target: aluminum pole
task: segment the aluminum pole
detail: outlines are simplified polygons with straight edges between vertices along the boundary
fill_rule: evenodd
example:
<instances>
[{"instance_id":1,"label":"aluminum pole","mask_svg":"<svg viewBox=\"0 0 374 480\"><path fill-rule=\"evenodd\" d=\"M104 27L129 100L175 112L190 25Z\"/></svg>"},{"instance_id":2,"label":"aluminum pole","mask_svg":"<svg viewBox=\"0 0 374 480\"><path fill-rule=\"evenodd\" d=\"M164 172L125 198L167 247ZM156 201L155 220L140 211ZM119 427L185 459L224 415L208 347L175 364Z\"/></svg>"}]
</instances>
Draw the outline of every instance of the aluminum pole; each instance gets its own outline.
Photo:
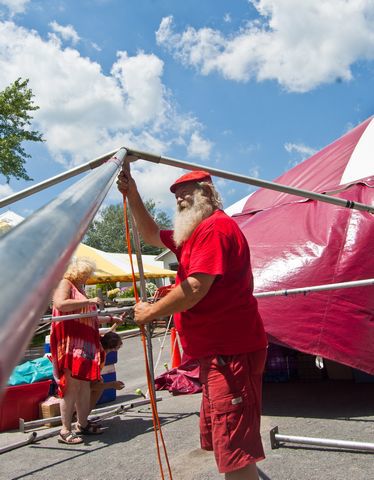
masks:
<instances>
[{"instance_id":1,"label":"aluminum pole","mask_svg":"<svg viewBox=\"0 0 374 480\"><path fill-rule=\"evenodd\" d=\"M305 190L259 179L252 177L237 174L203 165L187 162L167 157L160 156L145 152L128 149L128 154L135 156L141 159L155 163L159 163L191 170L204 170L215 176L251 185L281 192L293 195L323 202L328 203L347 208L374 213L374 206L368 205L323 194L312 192Z\"/></svg>"},{"instance_id":2,"label":"aluminum pole","mask_svg":"<svg viewBox=\"0 0 374 480\"><path fill-rule=\"evenodd\" d=\"M25 350L58 282L62 277L67 264L114 181L127 154L126 149L122 149L104 164L70 187L50 203L38 211L4 235L0 241L0 287L1 297L0 330L0 395L9 376Z\"/></svg>"},{"instance_id":3,"label":"aluminum pole","mask_svg":"<svg viewBox=\"0 0 374 480\"><path fill-rule=\"evenodd\" d=\"M141 298L144 303L148 301L146 289L146 285L143 264L141 252L141 247L140 240L136 224L132 215L130 207L129 207L129 216L132 228L134 243L135 250L137 259L140 284ZM148 361L151 379L151 384L153 392L155 398L154 368L153 355L152 342L150 326L146 324L145 328L147 343L147 349Z\"/></svg>"},{"instance_id":4,"label":"aluminum pole","mask_svg":"<svg viewBox=\"0 0 374 480\"><path fill-rule=\"evenodd\" d=\"M280 442L287 443L292 443L308 445L327 447L333 447L343 449L353 450L366 451L374 452L374 443L363 442L349 441L334 439L330 439L307 437L286 435L282 435L278 433L278 427L276 427L270 431L270 435L271 445L272 449L276 449L280 447Z\"/></svg>"},{"instance_id":5,"label":"aluminum pole","mask_svg":"<svg viewBox=\"0 0 374 480\"><path fill-rule=\"evenodd\" d=\"M96 409L90 412L90 416L94 415L100 416L100 420L103 418L103 414L107 415L108 413L112 415L127 411L131 409L150 404L150 399L144 399L142 400L134 400L133 402L122 404L112 405ZM52 417L29 421L25 421L21 417L19 420L19 431L23 433L31 429L40 427L50 423L61 423L61 416ZM161 397L155 399L156 403L162 401Z\"/></svg>"},{"instance_id":6,"label":"aluminum pole","mask_svg":"<svg viewBox=\"0 0 374 480\"><path fill-rule=\"evenodd\" d=\"M26 440L22 440L12 444L6 446L0 447L0 454L2 454L15 449L18 448L28 445L34 442L36 437L37 437L37 432L33 432L28 435L28 436Z\"/></svg>"},{"instance_id":7,"label":"aluminum pole","mask_svg":"<svg viewBox=\"0 0 374 480\"><path fill-rule=\"evenodd\" d=\"M111 317L109 316L120 314L129 311L133 310L132 306L128 307L125 307L111 310L107 310L101 311L100 310L82 314L70 314L59 316L54 316L48 315L43 317L40 323L45 323L69 320L80 318L88 318L93 317L104 316Z\"/></svg>"},{"instance_id":8,"label":"aluminum pole","mask_svg":"<svg viewBox=\"0 0 374 480\"><path fill-rule=\"evenodd\" d=\"M96 168L113 156L119 149L116 149L93 160L72 169L50 178L37 184L25 189L21 191L8 196L0 200L0 208L13 203L61 182L65 180L73 177L89 170Z\"/></svg>"},{"instance_id":9,"label":"aluminum pole","mask_svg":"<svg viewBox=\"0 0 374 480\"><path fill-rule=\"evenodd\" d=\"M255 298L262 298L278 296L287 296L301 294L307 295L307 293L325 291L337 289L355 288L359 287L372 286L374 285L374 279L366 279L362 280L314 286L280 290L254 293ZM53 317L50 315L43 316L40 323L44 323L51 322L69 320L79 318L86 318L94 316L109 316L124 313L124 312L133 310L133 307L124 307L116 309L97 311L84 314L68 314L66 315Z\"/></svg>"},{"instance_id":10,"label":"aluminum pole","mask_svg":"<svg viewBox=\"0 0 374 480\"><path fill-rule=\"evenodd\" d=\"M306 295L307 293L339 289L352 288L370 286L374 285L374 279L366 279L362 280L330 284L315 286L299 288L289 289L274 291L262 292L254 293L255 298L260 298L278 296L286 296L293 295L302 294Z\"/></svg>"}]
</instances>

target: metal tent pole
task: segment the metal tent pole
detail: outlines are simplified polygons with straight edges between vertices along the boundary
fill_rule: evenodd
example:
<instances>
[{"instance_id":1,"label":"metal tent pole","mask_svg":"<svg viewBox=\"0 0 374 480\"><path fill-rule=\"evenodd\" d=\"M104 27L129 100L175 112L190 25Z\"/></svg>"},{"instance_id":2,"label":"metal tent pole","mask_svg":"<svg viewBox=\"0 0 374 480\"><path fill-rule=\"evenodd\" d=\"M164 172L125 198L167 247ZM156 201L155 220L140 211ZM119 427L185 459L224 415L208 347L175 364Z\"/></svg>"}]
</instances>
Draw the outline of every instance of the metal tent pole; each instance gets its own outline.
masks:
<instances>
[{"instance_id":1,"label":"metal tent pole","mask_svg":"<svg viewBox=\"0 0 374 480\"><path fill-rule=\"evenodd\" d=\"M134 241L135 250L137 259L140 285L141 298L144 303L148 301L146 289L146 284L145 280L143 264L141 252L141 247L139 235L130 207L129 208L129 215ZM153 393L155 398L154 368L151 332L149 324L145 328L147 343L147 352Z\"/></svg>"},{"instance_id":2,"label":"metal tent pole","mask_svg":"<svg viewBox=\"0 0 374 480\"><path fill-rule=\"evenodd\" d=\"M107 418L107 417L122 413L131 409L150 404L150 399L143 399L141 400L135 400L129 403L121 404L116 404L108 406L95 409L90 412L90 415L100 416L100 419ZM28 430L40 427L46 424L54 423L56 424L61 423L61 416L56 416L54 417L43 418L37 420L25 421L21 417L19 420L19 431L24 433ZM162 401L161 397L155 399L156 403Z\"/></svg>"},{"instance_id":3,"label":"metal tent pole","mask_svg":"<svg viewBox=\"0 0 374 480\"><path fill-rule=\"evenodd\" d=\"M295 436L287 435L282 435L278 433L278 426L272 429L270 432L271 449L276 449L280 447L280 442L287 443L292 443L308 445L327 447L333 447L343 449L366 451L374 452L374 444L372 443L364 442L348 441L333 439L328 439L308 437Z\"/></svg>"},{"instance_id":4,"label":"metal tent pole","mask_svg":"<svg viewBox=\"0 0 374 480\"><path fill-rule=\"evenodd\" d=\"M0 200L0 208L15 202L26 197L43 190L51 186L59 183L65 180L73 177L91 169L93 169L99 166L113 156L119 149L116 149L93 160L46 180L39 183L14 194L8 196Z\"/></svg>"},{"instance_id":5,"label":"metal tent pole","mask_svg":"<svg viewBox=\"0 0 374 480\"><path fill-rule=\"evenodd\" d=\"M323 202L328 203L347 208L374 213L374 206L367 205L356 202L318 193L313 192L289 186L279 184L251 177L233 173L199 164L191 163L167 157L160 156L145 152L129 149L127 154L135 156L141 159L155 163L159 163L191 170L204 170L215 176L247 184L281 192Z\"/></svg>"},{"instance_id":6,"label":"metal tent pole","mask_svg":"<svg viewBox=\"0 0 374 480\"><path fill-rule=\"evenodd\" d=\"M0 287L2 308L0 314L0 397L3 392L7 379L25 350L42 315L51 297L51 293L63 275L67 264L97 211L121 168L127 153L126 149L121 149L114 157L63 192L51 202L4 235L1 240L0 257ZM14 277L17 281L17 288L14 287Z\"/></svg>"},{"instance_id":7,"label":"metal tent pole","mask_svg":"<svg viewBox=\"0 0 374 480\"><path fill-rule=\"evenodd\" d=\"M124 312L133 310L132 306L127 307L116 308L109 310L96 311L82 314L70 314L59 316L50 316L52 315L43 316L40 323L45 323L69 320L80 318L87 318L101 316L107 316L109 317L113 315L124 313Z\"/></svg>"},{"instance_id":8,"label":"metal tent pole","mask_svg":"<svg viewBox=\"0 0 374 480\"><path fill-rule=\"evenodd\" d=\"M306 295L307 293L339 289L352 288L370 286L374 285L374 279L366 279L362 280L345 282L315 286L299 288L289 289L274 291L262 292L254 293L255 298L260 298L276 296L286 296L293 295L302 294Z\"/></svg>"},{"instance_id":9,"label":"metal tent pole","mask_svg":"<svg viewBox=\"0 0 374 480\"><path fill-rule=\"evenodd\" d=\"M28 435L28 436L26 440L22 440L12 444L6 446L0 447L0 454L2 454L15 449L18 448L28 445L34 442L37 436L37 432L33 432Z\"/></svg>"}]
</instances>

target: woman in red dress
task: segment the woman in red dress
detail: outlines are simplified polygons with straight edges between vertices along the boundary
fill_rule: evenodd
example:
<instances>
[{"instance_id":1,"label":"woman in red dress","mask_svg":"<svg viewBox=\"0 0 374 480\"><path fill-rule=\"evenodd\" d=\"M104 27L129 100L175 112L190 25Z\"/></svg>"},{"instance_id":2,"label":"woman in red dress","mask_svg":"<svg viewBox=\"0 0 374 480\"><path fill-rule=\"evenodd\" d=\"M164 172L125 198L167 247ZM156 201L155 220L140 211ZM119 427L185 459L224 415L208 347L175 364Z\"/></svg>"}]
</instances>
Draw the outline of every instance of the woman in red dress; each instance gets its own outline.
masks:
<instances>
[{"instance_id":1,"label":"woman in red dress","mask_svg":"<svg viewBox=\"0 0 374 480\"><path fill-rule=\"evenodd\" d=\"M59 389L59 394L62 398L61 405L62 428L59 435L58 441L67 444L78 444L83 442L81 435L90 435L103 433L99 426L88 421L88 417L90 410L90 381L100 381L100 366L104 353L100 343L99 322L108 323L108 317L91 316L93 317L80 318L52 323L50 343L55 376ZM57 316L76 313L89 313L97 310L97 306L103 306L101 298L87 298L84 288L85 284L95 270L95 264L89 259L81 257L73 260L70 264L54 294L52 315ZM72 420L75 409L77 413L77 425L75 431L72 430ZM123 321L118 317L112 317L112 321L120 323Z\"/></svg>"}]
</instances>

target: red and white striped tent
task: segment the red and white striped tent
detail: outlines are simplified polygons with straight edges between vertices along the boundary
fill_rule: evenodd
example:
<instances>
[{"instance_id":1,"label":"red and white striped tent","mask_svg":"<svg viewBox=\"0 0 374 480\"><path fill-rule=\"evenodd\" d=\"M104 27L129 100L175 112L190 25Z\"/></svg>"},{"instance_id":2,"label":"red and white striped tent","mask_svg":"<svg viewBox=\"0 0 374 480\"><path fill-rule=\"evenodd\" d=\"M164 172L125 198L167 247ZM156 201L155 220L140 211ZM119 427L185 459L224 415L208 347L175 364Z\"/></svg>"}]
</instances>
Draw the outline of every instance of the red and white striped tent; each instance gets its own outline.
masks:
<instances>
[{"instance_id":1,"label":"red and white striped tent","mask_svg":"<svg viewBox=\"0 0 374 480\"><path fill-rule=\"evenodd\" d=\"M260 189L248 197L241 212L233 216L249 241L256 292L279 290L374 278L374 218L372 214L349 209L265 189ZM259 306L270 340L310 354L318 355L374 374L374 285L284 297L259 298ZM325 148L276 179L277 183L373 205L374 201L374 116L361 124Z\"/></svg>"}]
</instances>

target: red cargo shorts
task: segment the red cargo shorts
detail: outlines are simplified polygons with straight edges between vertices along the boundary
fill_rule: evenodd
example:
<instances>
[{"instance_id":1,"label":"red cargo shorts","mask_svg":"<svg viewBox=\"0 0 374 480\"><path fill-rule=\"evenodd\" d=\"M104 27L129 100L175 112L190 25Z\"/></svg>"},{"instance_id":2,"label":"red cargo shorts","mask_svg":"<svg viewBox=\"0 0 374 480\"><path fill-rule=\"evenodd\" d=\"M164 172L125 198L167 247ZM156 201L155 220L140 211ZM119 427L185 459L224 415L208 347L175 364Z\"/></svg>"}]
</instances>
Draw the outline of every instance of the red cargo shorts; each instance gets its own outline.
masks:
<instances>
[{"instance_id":1,"label":"red cargo shorts","mask_svg":"<svg viewBox=\"0 0 374 480\"><path fill-rule=\"evenodd\" d=\"M254 352L227 356L211 356L199 359L200 367L200 380L203 385L203 391L200 415L200 434L201 448L214 451L219 473L225 473L235 471L265 458L260 433L261 401L262 393L262 378L266 357L266 349Z\"/></svg>"}]
</instances>

